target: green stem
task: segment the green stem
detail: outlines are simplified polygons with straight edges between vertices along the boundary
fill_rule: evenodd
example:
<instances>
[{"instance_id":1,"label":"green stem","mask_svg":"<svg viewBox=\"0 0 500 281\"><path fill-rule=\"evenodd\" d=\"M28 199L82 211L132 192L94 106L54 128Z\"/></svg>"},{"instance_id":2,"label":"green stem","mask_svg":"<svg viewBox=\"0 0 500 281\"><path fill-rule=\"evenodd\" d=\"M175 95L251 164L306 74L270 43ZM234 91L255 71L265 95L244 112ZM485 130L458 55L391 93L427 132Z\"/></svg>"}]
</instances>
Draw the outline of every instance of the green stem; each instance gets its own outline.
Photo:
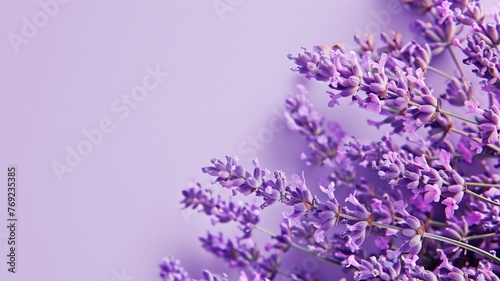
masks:
<instances>
[{"instance_id":1,"label":"green stem","mask_svg":"<svg viewBox=\"0 0 500 281\"><path fill-rule=\"evenodd\" d=\"M291 243L293 247L302 251L313 256L326 262L328 262L334 264L338 266L339 266L343 265L341 263L331 259L327 258L320 257L316 255L317 254L299 245L292 242L293 243Z\"/></svg>"},{"instance_id":2,"label":"green stem","mask_svg":"<svg viewBox=\"0 0 500 281\"><path fill-rule=\"evenodd\" d=\"M493 158L497 159L498 157L495 155L481 153L481 154L474 155L474 158Z\"/></svg>"},{"instance_id":3,"label":"green stem","mask_svg":"<svg viewBox=\"0 0 500 281\"><path fill-rule=\"evenodd\" d=\"M255 225L255 229L256 229L264 233L269 235L269 236L273 237L277 236L277 235L270 231L264 228L257 225Z\"/></svg>"},{"instance_id":4,"label":"green stem","mask_svg":"<svg viewBox=\"0 0 500 281\"><path fill-rule=\"evenodd\" d=\"M398 231L402 230L402 228L396 226L380 223L376 222L372 222L372 225L375 226L382 228L390 229ZM360 219L346 214L341 213L340 216L341 217L349 220L360 221L364 221Z\"/></svg>"},{"instance_id":5,"label":"green stem","mask_svg":"<svg viewBox=\"0 0 500 281\"><path fill-rule=\"evenodd\" d=\"M462 238L462 241L474 240L479 239L487 238L500 237L500 234L496 233L489 233L487 234L483 234L470 236Z\"/></svg>"},{"instance_id":6,"label":"green stem","mask_svg":"<svg viewBox=\"0 0 500 281\"><path fill-rule=\"evenodd\" d=\"M497 202L483 196L467 189L465 189L465 193L469 194L481 200L496 206L499 206L500 208L500 203Z\"/></svg>"},{"instance_id":7,"label":"green stem","mask_svg":"<svg viewBox=\"0 0 500 281\"><path fill-rule=\"evenodd\" d=\"M500 265L500 259L494 255L488 252L481 249L460 241L455 240L447 237L434 234L430 233L424 233L423 237L426 238L430 238L439 241L451 244L476 253L481 255L499 265Z\"/></svg>"},{"instance_id":8,"label":"green stem","mask_svg":"<svg viewBox=\"0 0 500 281\"><path fill-rule=\"evenodd\" d=\"M293 242L291 242L291 246L295 248L313 256L324 261L340 266L342 264L334 260L328 258L320 257L315 253ZM254 228L262 232L267 234L273 238L277 236L277 235L270 231L257 225Z\"/></svg>"},{"instance_id":9,"label":"green stem","mask_svg":"<svg viewBox=\"0 0 500 281\"><path fill-rule=\"evenodd\" d=\"M458 69L461 74L461 81L467 93L468 91L468 85L466 79L466 75L461 63L460 63L456 54L454 50L453 51L453 46L454 45L450 44L447 49L448 49L454 62ZM469 99L472 99L473 101L477 101L472 93L469 97Z\"/></svg>"},{"instance_id":10,"label":"green stem","mask_svg":"<svg viewBox=\"0 0 500 281\"><path fill-rule=\"evenodd\" d=\"M430 219L429 223L434 226L441 227L448 227L448 224L442 222L431 220Z\"/></svg>"},{"instance_id":11,"label":"green stem","mask_svg":"<svg viewBox=\"0 0 500 281\"><path fill-rule=\"evenodd\" d=\"M500 188L500 184L481 183L479 182L466 182L467 185L473 186L484 187L489 187Z\"/></svg>"},{"instance_id":12,"label":"green stem","mask_svg":"<svg viewBox=\"0 0 500 281\"><path fill-rule=\"evenodd\" d=\"M439 112L442 114L448 115L448 116L456 118L463 121L477 125L479 125L478 122L468 119L456 114L440 109L439 108ZM409 100L408 103L408 105L412 105L418 107L420 107L420 104L414 102ZM397 94L391 91L386 91L390 94L397 96ZM368 85L364 83L360 83L364 86L368 87ZM393 113L395 113L394 111Z\"/></svg>"},{"instance_id":13,"label":"green stem","mask_svg":"<svg viewBox=\"0 0 500 281\"><path fill-rule=\"evenodd\" d=\"M454 77L443 71L439 69L433 67L429 65L428 64L427 69L432 71L445 77L451 80L455 78Z\"/></svg>"},{"instance_id":14,"label":"green stem","mask_svg":"<svg viewBox=\"0 0 500 281\"><path fill-rule=\"evenodd\" d=\"M439 160L439 156L433 156L429 157L427 157L425 158L429 161ZM461 158L465 156L463 154L459 154L455 153L456 154L450 155L454 158Z\"/></svg>"},{"instance_id":15,"label":"green stem","mask_svg":"<svg viewBox=\"0 0 500 281\"><path fill-rule=\"evenodd\" d=\"M454 132L467 137L469 136L466 132L453 128L449 129Z\"/></svg>"},{"instance_id":16,"label":"green stem","mask_svg":"<svg viewBox=\"0 0 500 281\"><path fill-rule=\"evenodd\" d=\"M468 119L456 114L440 109L440 113L456 118L466 122L471 123L477 125L479 125L479 123L475 121Z\"/></svg>"},{"instance_id":17,"label":"green stem","mask_svg":"<svg viewBox=\"0 0 500 281\"><path fill-rule=\"evenodd\" d=\"M464 187L464 192L477 198L480 200L481 200L494 205L500 207L500 203L492 200L483 196L468 189L467 188L467 184L465 188ZM450 183L443 179L442 179L444 184L448 186L450 186Z\"/></svg>"},{"instance_id":18,"label":"green stem","mask_svg":"<svg viewBox=\"0 0 500 281\"><path fill-rule=\"evenodd\" d=\"M469 136L466 132L453 128L450 129L450 130L461 135L465 136L465 137L469 138ZM491 148L497 152L500 152L500 148L492 144L487 144L485 145ZM470 138L470 139L479 143L481 143L481 139L477 138Z\"/></svg>"},{"instance_id":19,"label":"green stem","mask_svg":"<svg viewBox=\"0 0 500 281\"><path fill-rule=\"evenodd\" d=\"M448 116L456 118L463 121L477 125L479 125L478 122L468 119L456 114L440 109L439 108L439 112L442 114L448 115ZM408 104L411 105L418 107L420 106L420 105L414 102L410 101L408 101Z\"/></svg>"},{"instance_id":20,"label":"green stem","mask_svg":"<svg viewBox=\"0 0 500 281\"><path fill-rule=\"evenodd\" d=\"M453 46L451 43L449 46L448 44L448 49L454 62L458 69L461 75L461 77L463 80L466 76L466 75L461 63L459 61L457 56L452 47ZM466 85L465 83L464 85Z\"/></svg>"},{"instance_id":21,"label":"green stem","mask_svg":"<svg viewBox=\"0 0 500 281\"><path fill-rule=\"evenodd\" d=\"M454 245L471 251L479 254L491 260L500 266L500 259L490 253L478 248L460 241L456 240L446 237L426 232L423 235L424 238L430 238L439 241ZM402 228L380 223L374 222L371 224L376 226L388 228L396 230L402 230ZM361 219L343 214L340 214L341 217L348 219L359 221L363 221Z\"/></svg>"}]
</instances>

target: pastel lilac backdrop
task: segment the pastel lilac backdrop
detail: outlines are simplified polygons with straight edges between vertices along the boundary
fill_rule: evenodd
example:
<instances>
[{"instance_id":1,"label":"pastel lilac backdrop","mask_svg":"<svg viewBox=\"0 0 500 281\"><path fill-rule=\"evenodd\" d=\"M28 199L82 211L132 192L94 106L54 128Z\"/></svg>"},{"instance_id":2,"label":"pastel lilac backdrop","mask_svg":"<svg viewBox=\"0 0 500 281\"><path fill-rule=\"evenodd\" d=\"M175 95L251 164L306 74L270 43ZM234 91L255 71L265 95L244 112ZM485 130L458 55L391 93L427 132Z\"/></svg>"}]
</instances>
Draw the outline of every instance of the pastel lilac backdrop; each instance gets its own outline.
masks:
<instances>
[{"instance_id":1,"label":"pastel lilac backdrop","mask_svg":"<svg viewBox=\"0 0 500 281\"><path fill-rule=\"evenodd\" d=\"M293 64L286 59L286 54L320 43L351 42L354 33L370 28L369 22L376 22L375 12L386 10L386 1L241 1L220 18L213 6L213 1L69 1L38 31L15 51L9 40L9 33L21 34L23 17L30 18L42 9L37 1L3 1L0 10L0 132L0 172L12 164L18 166L18 274L7 274L5 260L6 190L0 188L0 262L0 280L102 280L158 280L158 262L165 255L176 255L195 276L204 268L222 271L225 267L200 248L197 239L210 224L204 217L181 212L178 208L181 190L194 175L205 181L200 169L212 157L239 154L249 137L257 136L283 107L284 98L299 80L289 69ZM64 163L68 146L74 149L85 137L81 131L95 129L105 117L115 126L81 163L59 181L52 168L53 161ZM170 75L122 120L111 107L117 98L141 84L147 68L158 66ZM275 133L271 141L257 154L269 169L284 168L296 172L297 158L302 142L281 145L291 134L285 130ZM366 128L363 118L353 118L352 110L342 107L328 116L347 124L347 132L363 138L369 138L374 131L355 128ZM408 16L402 22L393 15L389 23L379 22L381 32L393 26L407 30ZM319 94L317 107L325 111L327 98L322 88L310 87ZM6 171L0 173L0 183L6 183Z\"/></svg>"}]
</instances>

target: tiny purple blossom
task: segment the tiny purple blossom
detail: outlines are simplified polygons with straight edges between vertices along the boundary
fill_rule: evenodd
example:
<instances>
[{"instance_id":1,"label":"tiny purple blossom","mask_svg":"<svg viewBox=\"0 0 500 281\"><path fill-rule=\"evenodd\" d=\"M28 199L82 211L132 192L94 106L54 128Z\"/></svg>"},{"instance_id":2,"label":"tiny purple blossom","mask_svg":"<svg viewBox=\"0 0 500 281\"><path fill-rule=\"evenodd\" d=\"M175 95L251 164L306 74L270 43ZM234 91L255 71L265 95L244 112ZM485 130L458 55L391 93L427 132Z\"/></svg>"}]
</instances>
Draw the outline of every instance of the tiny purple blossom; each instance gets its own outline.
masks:
<instances>
[{"instance_id":1,"label":"tiny purple blossom","mask_svg":"<svg viewBox=\"0 0 500 281\"><path fill-rule=\"evenodd\" d=\"M172 257L167 257L162 260L160 264L161 273L160 274L161 278L165 281L187 281L192 280L190 279L188 274L182 266L181 267L180 261Z\"/></svg>"},{"instance_id":2,"label":"tiny purple blossom","mask_svg":"<svg viewBox=\"0 0 500 281\"><path fill-rule=\"evenodd\" d=\"M327 119L332 115L315 110L305 86L297 85L298 92L287 96L285 116L288 128L306 139L310 153L297 151L302 166L295 171L308 171L307 185L304 173L293 174L289 181L280 169L271 174L255 160L249 169L244 168L235 156L212 160L212 165L201 170L212 177L212 187L229 189L233 196L258 196L263 202L261 206L234 199L226 200L195 182L184 190L181 205L208 216L214 226L234 224L239 228L236 237L209 234L200 239L205 249L223 260L231 267L239 267L240 281L276 280L279 273L293 281L336 279L329 273L341 270L328 268L328 275L323 275L323 265L341 264L354 280L500 281L499 239L500 223L500 65L500 10L489 14L479 0L400 0L406 8L419 13L413 27L422 37L404 42L402 33L396 31L381 34L382 44L376 42L375 35L355 36L357 50L346 49L344 45L318 46L288 58L296 65L293 70L330 88L328 105L335 110L344 97L348 106L354 105L377 114L377 120L367 123L385 132L382 138L363 141L345 135L337 123ZM278 232L257 225L261 220L261 208L279 204L283 207ZM162 278L169 281L193 281L178 263L168 260L163 263ZM291 248L299 248L321 264L321 270L314 270L294 258L298 252ZM228 281L227 276L204 271L201 281ZM281 151L285 146L281 144L273 160L286 161L288 170L296 166ZM452 57L450 68L436 67L435 58L439 55ZM261 248L254 240L254 234L259 231L269 236ZM281 264L281 257L285 258L300 265L291 269ZM272 220L274 207L265 209L266 222ZM477 76L475 81L465 71L471 70ZM470 118L461 117L465 114L472 114ZM300 143L286 139L287 143ZM463 68L461 63L472 67Z\"/></svg>"},{"instance_id":3,"label":"tiny purple blossom","mask_svg":"<svg viewBox=\"0 0 500 281\"><path fill-rule=\"evenodd\" d=\"M454 199L450 197L448 197L442 201L442 204L446 206L445 210L446 218L449 219L454 216L453 215L455 210L458 210L459 207Z\"/></svg>"},{"instance_id":4,"label":"tiny purple blossom","mask_svg":"<svg viewBox=\"0 0 500 281\"><path fill-rule=\"evenodd\" d=\"M451 171L453 170L451 166L450 165L450 161L451 157L450 153L442 149L441 148L439 155L439 159L434 161L435 164L439 165L444 167L446 171Z\"/></svg>"},{"instance_id":5,"label":"tiny purple blossom","mask_svg":"<svg viewBox=\"0 0 500 281\"><path fill-rule=\"evenodd\" d=\"M441 190L438 185L435 184L431 185L427 184L424 188L426 192L425 191L424 197L424 201L427 203L435 202L439 202L441 193Z\"/></svg>"},{"instance_id":6,"label":"tiny purple blossom","mask_svg":"<svg viewBox=\"0 0 500 281\"><path fill-rule=\"evenodd\" d=\"M332 180L328 186L327 188L320 186L320 190L324 193L328 195L329 199L331 200L335 198L334 194L335 188L335 184Z\"/></svg>"},{"instance_id":7,"label":"tiny purple blossom","mask_svg":"<svg viewBox=\"0 0 500 281\"><path fill-rule=\"evenodd\" d=\"M480 105L478 101L466 100L464 103L468 110L466 113L479 114L483 114L484 111L479 108L479 104Z\"/></svg>"},{"instance_id":8,"label":"tiny purple blossom","mask_svg":"<svg viewBox=\"0 0 500 281\"><path fill-rule=\"evenodd\" d=\"M457 9L456 11L452 11L450 8L452 4L451 2L447 1L443 1L441 5L436 7L439 13L441 13L441 17L438 21L438 24L442 25L444 21L449 18L452 19L460 14L460 11Z\"/></svg>"},{"instance_id":9,"label":"tiny purple blossom","mask_svg":"<svg viewBox=\"0 0 500 281\"><path fill-rule=\"evenodd\" d=\"M328 106L333 108L336 105L340 105L339 101L338 100L343 96L340 94L336 94L329 91L327 91L331 99L331 100L328 104Z\"/></svg>"},{"instance_id":10,"label":"tiny purple blossom","mask_svg":"<svg viewBox=\"0 0 500 281\"><path fill-rule=\"evenodd\" d=\"M416 75L416 77L412 75L408 75L408 80L413 83L415 83L421 87L421 88L425 88L427 87L424 81L425 77L424 76L423 70L420 68L418 68L415 73Z\"/></svg>"}]
</instances>

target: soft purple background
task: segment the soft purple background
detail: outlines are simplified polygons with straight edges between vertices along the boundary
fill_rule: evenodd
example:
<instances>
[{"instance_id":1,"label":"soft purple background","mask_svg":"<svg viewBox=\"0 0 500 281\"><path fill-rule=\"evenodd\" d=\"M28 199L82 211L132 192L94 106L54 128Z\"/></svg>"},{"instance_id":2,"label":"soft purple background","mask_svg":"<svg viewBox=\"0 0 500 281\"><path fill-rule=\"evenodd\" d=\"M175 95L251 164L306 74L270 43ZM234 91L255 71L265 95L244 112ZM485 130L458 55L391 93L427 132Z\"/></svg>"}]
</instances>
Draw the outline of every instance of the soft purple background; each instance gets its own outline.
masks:
<instances>
[{"instance_id":1,"label":"soft purple background","mask_svg":"<svg viewBox=\"0 0 500 281\"><path fill-rule=\"evenodd\" d=\"M220 18L211 1L72 1L59 7L59 11L15 52L9 40L9 33L21 34L24 17L30 18L42 9L37 1L1 1L0 16L0 132L0 183L4 186L0 190L0 280L69 280L78 281L159 280L157 264L163 256L174 255L197 277L203 268L223 270L224 266L200 248L197 239L209 225L206 218L179 211L180 191L193 176L208 182L200 170L212 157L239 154L243 163L250 163L247 140L268 130L283 107L284 98L301 79L289 70L292 65L285 55L321 43L351 42L352 34L369 28L369 22L376 22L376 13L387 10L384 1L257 1L243 0ZM18 167L17 215L19 219L17 237L18 247L17 274L6 272L6 166L12 164ZM104 118L109 118L114 127L82 162L59 181L52 168L53 161L64 163L68 146L74 149L85 137L81 131L95 129ZM114 100L141 84L147 67L157 67L171 74L121 121L111 107ZM290 148L282 144L292 133L274 131L270 142L256 151L262 163L271 169L279 168L294 169L301 148ZM367 138L374 132L367 130L363 119L352 117L361 110L341 108L328 116L344 123L348 133ZM389 25L406 28L407 22L395 21L392 14L390 21L377 23L380 30L389 30ZM324 110L327 100L322 87L314 86L319 96L319 108ZM123 271L133 279L117 278Z\"/></svg>"}]
</instances>

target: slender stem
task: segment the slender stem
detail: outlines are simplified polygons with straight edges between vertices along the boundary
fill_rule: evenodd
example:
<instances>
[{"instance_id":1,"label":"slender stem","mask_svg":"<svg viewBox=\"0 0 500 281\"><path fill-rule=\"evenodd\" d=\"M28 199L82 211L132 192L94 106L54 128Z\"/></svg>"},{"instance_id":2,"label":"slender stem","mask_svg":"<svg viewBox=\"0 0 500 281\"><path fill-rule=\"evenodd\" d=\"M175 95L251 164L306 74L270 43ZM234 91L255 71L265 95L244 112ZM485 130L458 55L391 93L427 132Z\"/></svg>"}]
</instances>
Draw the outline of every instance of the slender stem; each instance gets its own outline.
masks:
<instances>
[{"instance_id":1,"label":"slender stem","mask_svg":"<svg viewBox=\"0 0 500 281\"><path fill-rule=\"evenodd\" d=\"M494 255L488 252L481 249L460 241L443 236L425 232L423 235L424 238L428 238L454 245L471 251L481 255L491 260L500 266L500 259ZM319 257L313 252L303 247L292 242L291 246L307 253L332 264L341 265L339 262L326 258ZM373 222L372 225L383 228L391 229L396 230L402 230L402 228L377 222ZM364 220L345 214L340 213L340 217L350 220L362 221ZM259 226L255 226L255 228L273 237L277 236L269 231ZM480 239L479 237L474 239Z\"/></svg>"},{"instance_id":2,"label":"slender stem","mask_svg":"<svg viewBox=\"0 0 500 281\"><path fill-rule=\"evenodd\" d=\"M295 248L311 255L317 258L330 263L341 266L341 263L338 262L334 260L328 258L320 257L315 253L293 242L291 242L291 246ZM267 234L273 238L277 236L277 235L270 231L257 225L254 228L262 232Z\"/></svg>"},{"instance_id":3,"label":"slender stem","mask_svg":"<svg viewBox=\"0 0 500 281\"><path fill-rule=\"evenodd\" d=\"M470 190L465 187L464 190L464 192L477 198L488 203L495 205L500 207L500 203L492 200L481 195ZM450 183L443 179L443 183L445 183L448 187L450 184Z\"/></svg>"},{"instance_id":4,"label":"slender stem","mask_svg":"<svg viewBox=\"0 0 500 281\"><path fill-rule=\"evenodd\" d=\"M291 243L293 247L311 255L317 258L330 263L340 266L342 265L341 263L334 260L328 258L320 257L315 253L299 245L292 242L293 243Z\"/></svg>"},{"instance_id":5,"label":"slender stem","mask_svg":"<svg viewBox=\"0 0 500 281\"><path fill-rule=\"evenodd\" d=\"M455 78L454 77L443 71L439 69L433 67L429 65L428 64L427 69L432 71L445 77L451 80Z\"/></svg>"},{"instance_id":6,"label":"slender stem","mask_svg":"<svg viewBox=\"0 0 500 281\"><path fill-rule=\"evenodd\" d=\"M400 231L398 230L402 230L402 228L395 226L381 223L377 222L372 222L372 225L375 226L382 228L390 229ZM362 221L364 220L345 214L341 213L340 216L341 217L350 220L358 221Z\"/></svg>"},{"instance_id":7,"label":"slender stem","mask_svg":"<svg viewBox=\"0 0 500 281\"><path fill-rule=\"evenodd\" d=\"M483 234L470 236L462 238L462 241L465 241L479 239L487 238L500 237L500 234L498 233L486 233L488 234Z\"/></svg>"},{"instance_id":8,"label":"slender stem","mask_svg":"<svg viewBox=\"0 0 500 281\"><path fill-rule=\"evenodd\" d=\"M454 132L464 136L467 137L469 136L467 133L461 130L456 129L454 128L449 129Z\"/></svg>"},{"instance_id":9,"label":"slender stem","mask_svg":"<svg viewBox=\"0 0 500 281\"><path fill-rule=\"evenodd\" d=\"M468 119L456 114L440 109L440 113L451 116L452 117L459 119L463 121L477 125L479 125L478 122Z\"/></svg>"},{"instance_id":10,"label":"slender stem","mask_svg":"<svg viewBox=\"0 0 500 281\"><path fill-rule=\"evenodd\" d=\"M469 138L469 135L465 132L454 128L449 129L454 132ZM497 152L500 152L500 148L492 144L487 144L485 145L491 148ZM481 143L481 139L477 138L470 138L472 140L478 142L476 143Z\"/></svg>"},{"instance_id":11,"label":"slender stem","mask_svg":"<svg viewBox=\"0 0 500 281\"><path fill-rule=\"evenodd\" d=\"M387 106L383 106L383 108L389 112L393 113L394 114L398 114L401 112Z\"/></svg>"},{"instance_id":12,"label":"slender stem","mask_svg":"<svg viewBox=\"0 0 500 281\"><path fill-rule=\"evenodd\" d=\"M477 125L479 125L478 122L468 119L456 114L440 109L439 108L439 112L446 115L459 119L463 121ZM408 101L408 104L411 105L418 107L420 107L421 106L417 103L410 101Z\"/></svg>"},{"instance_id":13,"label":"slender stem","mask_svg":"<svg viewBox=\"0 0 500 281\"><path fill-rule=\"evenodd\" d=\"M481 183L479 182L466 182L466 184L472 186L485 187L489 187L500 188L500 184Z\"/></svg>"},{"instance_id":14,"label":"slender stem","mask_svg":"<svg viewBox=\"0 0 500 281\"><path fill-rule=\"evenodd\" d=\"M482 153L480 154L474 155L474 158L496 158L494 159L499 158L496 155L486 154Z\"/></svg>"},{"instance_id":15,"label":"slender stem","mask_svg":"<svg viewBox=\"0 0 500 281\"><path fill-rule=\"evenodd\" d=\"M430 233L424 233L423 237L426 238L430 238L439 241L447 243L458 246L462 248L466 249L481 255L499 265L500 265L500 259L494 255L488 252L481 249L460 241L455 240L447 237L434 234Z\"/></svg>"},{"instance_id":16,"label":"slender stem","mask_svg":"<svg viewBox=\"0 0 500 281\"><path fill-rule=\"evenodd\" d=\"M478 122L468 119L454 113L449 112L441 109L439 109L439 112L442 114L448 115L448 116L456 118L463 121L477 125L479 125ZM418 107L421 105L410 100L408 101L408 105L412 105ZM386 91L390 94L391 94L395 96L399 96L394 92L390 91ZM364 83L360 83L364 86L370 87L369 86L369 85ZM395 113L394 111L393 113Z\"/></svg>"},{"instance_id":17,"label":"slender stem","mask_svg":"<svg viewBox=\"0 0 500 281\"><path fill-rule=\"evenodd\" d=\"M466 75L464 69L462 68L462 64L460 63L456 54L453 49L452 44L450 44L449 46L448 44L448 49L454 62L458 69L461 75L462 80L465 79ZM465 82L464 85L466 85Z\"/></svg>"},{"instance_id":18,"label":"slender stem","mask_svg":"<svg viewBox=\"0 0 500 281\"><path fill-rule=\"evenodd\" d=\"M442 222L431 220L430 219L429 223L434 226L441 227L448 227L448 224Z\"/></svg>"},{"instance_id":19,"label":"slender stem","mask_svg":"<svg viewBox=\"0 0 500 281\"><path fill-rule=\"evenodd\" d=\"M500 207L500 203L492 200L474 192L467 189L465 189L465 193L469 194L481 200L494 205Z\"/></svg>"},{"instance_id":20,"label":"slender stem","mask_svg":"<svg viewBox=\"0 0 500 281\"><path fill-rule=\"evenodd\" d=\"M439 160L439 156L433 156L427 157L426 155L426 158L428 161ZM460 158L465 157L463 156L465 155L456 153L452 155L450 155L454 158Z\"/></svg>"},{"instance_id":21,"label":"slender stem","mask_svg":"<svg viewBox=\"0 0 500 281\"><path fill-rule=\"evenodd\" d=\"M475 158L498 158L496 155L486 154L481 153L473 156ZM428 161L437 160L440 158L437 156L427 157L426 155L426 158ZM458 153L451 155L455 158L463 158L464 156L463 154L459 154ZM486 186L498 187L492 184L490 184ZM500 185L498 186L499 188L500 186Z\"/></svg>"},{"instance_id":22,"label":"slender stem","mask_svg":"<svg viewBox=\"0 0 500 281\"><path fill-rule=\"evenodd\" d=\"M264 228L257 225L255 225L255 229L256 229L264 233L269 235L269 236L273 237L277 236L277 235L270 231Z\"/></svg>"},{"instance_id":23,"label":"slender stem","mask_svg":"<svg viewBox=\"0 0 500 281\"><path fill-rule=\"evenodd\" d=\"M461 74L461 81L465 89L468 90L469 87L466 80L466 75L461 63L460 63L456 54L454 50L453 51L453 46L454 45L450 44L447 49L448 49L454 62L458 69ZM473 101L477 101L476 100L473 94L470 94L469 99L472 99Z\"/></svg>"},{"instance_id":24,"label":"slender stem","mask_svg":"<svg viewBox=\"0 0 500 281\"><path fill-rule=\"evenodd\" d=\"M485 257L500 265L500 259L490 253L478 248L460 241L446 237L426 232L423 235L424 238L430 238L439 241L451 244L466 249L484 256ZM402 230L402 228L385 224L373 222L373 225L389 228L396 230ZM364 221L360 219L355 217L341 214L340 216L351 220Z\"/></svg>"}]
</instances>

